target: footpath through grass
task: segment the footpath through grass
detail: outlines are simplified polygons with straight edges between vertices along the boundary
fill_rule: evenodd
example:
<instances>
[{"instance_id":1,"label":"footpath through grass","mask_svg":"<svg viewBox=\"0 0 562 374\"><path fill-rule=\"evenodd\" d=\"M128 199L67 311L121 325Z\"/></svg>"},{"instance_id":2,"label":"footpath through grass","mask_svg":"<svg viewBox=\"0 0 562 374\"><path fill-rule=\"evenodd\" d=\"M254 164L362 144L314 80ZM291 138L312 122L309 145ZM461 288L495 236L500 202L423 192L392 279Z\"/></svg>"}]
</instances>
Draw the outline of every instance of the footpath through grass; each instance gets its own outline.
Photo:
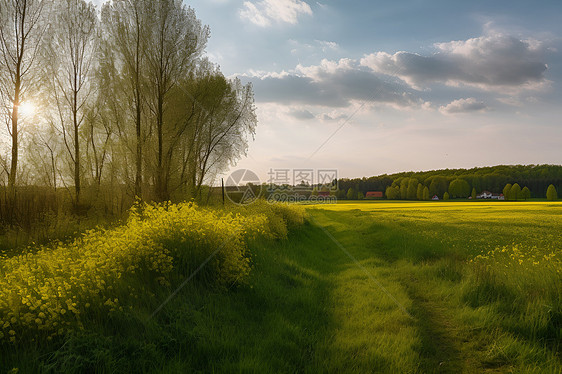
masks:
<instances>
[{"instance_id":1,"label":"footpath through grass","mask_svg":"<svg viewBox=\"0 0 562 374\"><path fill-rule=\"evenodd\" d=\"M328 372L448 373L515 372L559 373L562 369L560 351L562 321L561 310L560 244L562 240L562 204L538 203L392 203L375 202L309 207L310 222L292 232L287 240L258 239L249 243L252 271L244 283L220 290L210 289L199 282L191 282L152 319L143 310L112 314L69 338L56 351L45 345L3 347L1 372L18 366L21 372L257 372ZM325 229L339 242L344 250L326 234Z\"/></svg>"}]
</instances>

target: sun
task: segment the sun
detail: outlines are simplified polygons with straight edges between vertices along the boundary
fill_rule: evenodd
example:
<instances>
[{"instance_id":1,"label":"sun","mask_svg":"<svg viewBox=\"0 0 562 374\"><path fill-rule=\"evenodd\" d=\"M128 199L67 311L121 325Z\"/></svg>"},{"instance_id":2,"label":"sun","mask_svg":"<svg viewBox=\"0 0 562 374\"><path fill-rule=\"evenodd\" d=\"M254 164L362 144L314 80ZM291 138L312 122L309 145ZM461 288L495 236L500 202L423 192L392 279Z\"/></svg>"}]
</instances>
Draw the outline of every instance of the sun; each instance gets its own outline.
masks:
<instances>
[{"instance_id":1,"label":"sun","mask_svg":"<svg viewBox=\"0 0 562 374\"><path fill-rule=\"evenodd\" d=\"M19 107L19 111L22 115L27 117L32 116L35 114L35 107L33 103L29 102L22 102Z\"/></svg>"}]
</instances>

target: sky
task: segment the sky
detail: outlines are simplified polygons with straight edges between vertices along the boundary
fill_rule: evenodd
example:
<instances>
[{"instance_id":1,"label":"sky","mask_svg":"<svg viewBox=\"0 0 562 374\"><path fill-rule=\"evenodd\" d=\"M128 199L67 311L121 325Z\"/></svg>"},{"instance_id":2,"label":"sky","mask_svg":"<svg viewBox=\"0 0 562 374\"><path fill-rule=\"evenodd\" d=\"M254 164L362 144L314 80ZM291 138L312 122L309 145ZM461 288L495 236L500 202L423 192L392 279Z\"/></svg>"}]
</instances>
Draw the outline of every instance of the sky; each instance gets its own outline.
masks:
<instances>
[{"instance_id":1,"label":"sky","mask_svg":"<svg viewBox=\"0 0 562 374\"><path fill-rule=\"evenodd\" d=\"M341 0L336 1L271 0L192 0L185 3L195 9L199 19L212 30L206 53L226 75L253 84L259 125L246 155L230 170L251 169L264 181L272 169L337 169L339 177L362 177L396 172L511 164L562 164L562 5L560 1L475 0L471 1L430 0L378 1Z\"/></svg>"}]
</instances>

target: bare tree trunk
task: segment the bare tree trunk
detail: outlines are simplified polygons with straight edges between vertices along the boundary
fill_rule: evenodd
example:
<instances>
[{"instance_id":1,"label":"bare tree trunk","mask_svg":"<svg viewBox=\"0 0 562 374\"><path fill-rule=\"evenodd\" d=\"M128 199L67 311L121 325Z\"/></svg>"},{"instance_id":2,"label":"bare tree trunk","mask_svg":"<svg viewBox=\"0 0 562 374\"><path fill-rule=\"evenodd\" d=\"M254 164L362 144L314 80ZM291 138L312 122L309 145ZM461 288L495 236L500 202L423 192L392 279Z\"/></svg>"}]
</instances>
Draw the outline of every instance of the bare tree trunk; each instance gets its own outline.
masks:
<instances>
[{"instance_id":1,"label":"bare tree trunk","mask_svg":"<svg viewBox=\"0 0 562 374\"><path fill-rule=\"evenodd\" d=\"M142 159L143 155L142 148L142 126L141 119L140 92L137 86L137 93L136 98L137 102L136 107L136 140L137 144L136 155L136 166L135 189L135 198L142 198ZM137 72L138 75L138 69Z\"/></svg>"},{"instance_id":2,"label":"bare tree trunk","mask_svg":"<svg viewBox=\"0 0 562 374\"><path fill-rule=\"evenodd\" d=\"M18 75L16 79L14 101L12 112L11 120L12 126L11 132L12 142L12 152L10 172L9 176L8 185L8 190L13 190L16 184L16 179L18 159L18 113L19 102L20 88L19 65L18 67Z\"/></svg>"},{"instance_id":3,"label":"bare tree trunk","mask_svg":"<svg viewBox=\"0 0 562 374\"><path fill-rule=\"evenodd\" d=\"M157 111L158 152L157 179L156 183L157 187L157 196L160 201L164 201L168 199L168 195L164 164L163 159L163 126L164 128L163 119L163 96L160 92L158 96Z\"/></svg>"},{"instance_id":4,"label":"bare tree trunk","mask_svg":"<svg viewBox=\"0 0 562 374\"><path fill-rule=\"evenodd\" d=\"M136 166L135 189L135 198L142 198L142 160L143 154L142 150L143 146L142 137L142 122L141 93L140 72L141 64L140 60L142 51L141 50L141 25L138 13L135 8L136 14L136 24L137 32L136 43L135 70L136 116L136 139L137 143L136 156Z\"/></svg>"},{"instance_id":5,"label":"bare tree trunk","mask_svg":"<svg viewBox=\"0 0 562 374\"><path fill-rule=\"evenodd\" d=\"M80 182L80 147L79 130L79 126L77 114L78 111L77 106L77 96L78 92L76 90L74 93L73 117L74 137L74 150L75 154L74 159L74 173L76 201L76 206L78 206L80 202L81 185Z\"/></svg>"}]
</instances>

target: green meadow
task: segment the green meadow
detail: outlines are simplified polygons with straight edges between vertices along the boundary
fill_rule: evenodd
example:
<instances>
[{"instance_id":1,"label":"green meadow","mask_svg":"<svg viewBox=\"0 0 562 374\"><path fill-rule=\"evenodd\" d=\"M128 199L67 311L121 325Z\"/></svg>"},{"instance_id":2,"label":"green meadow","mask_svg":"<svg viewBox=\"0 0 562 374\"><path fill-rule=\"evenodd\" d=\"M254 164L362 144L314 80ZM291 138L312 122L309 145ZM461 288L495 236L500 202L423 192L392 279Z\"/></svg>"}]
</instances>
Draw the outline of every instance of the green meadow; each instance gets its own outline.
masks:
<instances>
[{"instance_id":1,"label":"green meadow","mask_svg":"<svg viewBox=\"0 0 562 374\"><path fill-rule=\"evenodd\" d=\"M83 328L50 343L3 344L0 371L81 373L86 372L235 372L340 373L344 372L431 373L560 373L562 369L561 353L562 329L562 203L541 202L386 202L381 201L307 206L307 221L289 220L292 210L280 211L289 230L288 235L258 235L247 241L251 270L242 282L228 282L226 287L211 287L201 279L188 282L153 318L148 318L151 311L166 294L158 296L158 284L149 288L155 295L131 302L134 310L113 311L104 319L100 313L82 320Z\"/></svg>"}]
</instances>

